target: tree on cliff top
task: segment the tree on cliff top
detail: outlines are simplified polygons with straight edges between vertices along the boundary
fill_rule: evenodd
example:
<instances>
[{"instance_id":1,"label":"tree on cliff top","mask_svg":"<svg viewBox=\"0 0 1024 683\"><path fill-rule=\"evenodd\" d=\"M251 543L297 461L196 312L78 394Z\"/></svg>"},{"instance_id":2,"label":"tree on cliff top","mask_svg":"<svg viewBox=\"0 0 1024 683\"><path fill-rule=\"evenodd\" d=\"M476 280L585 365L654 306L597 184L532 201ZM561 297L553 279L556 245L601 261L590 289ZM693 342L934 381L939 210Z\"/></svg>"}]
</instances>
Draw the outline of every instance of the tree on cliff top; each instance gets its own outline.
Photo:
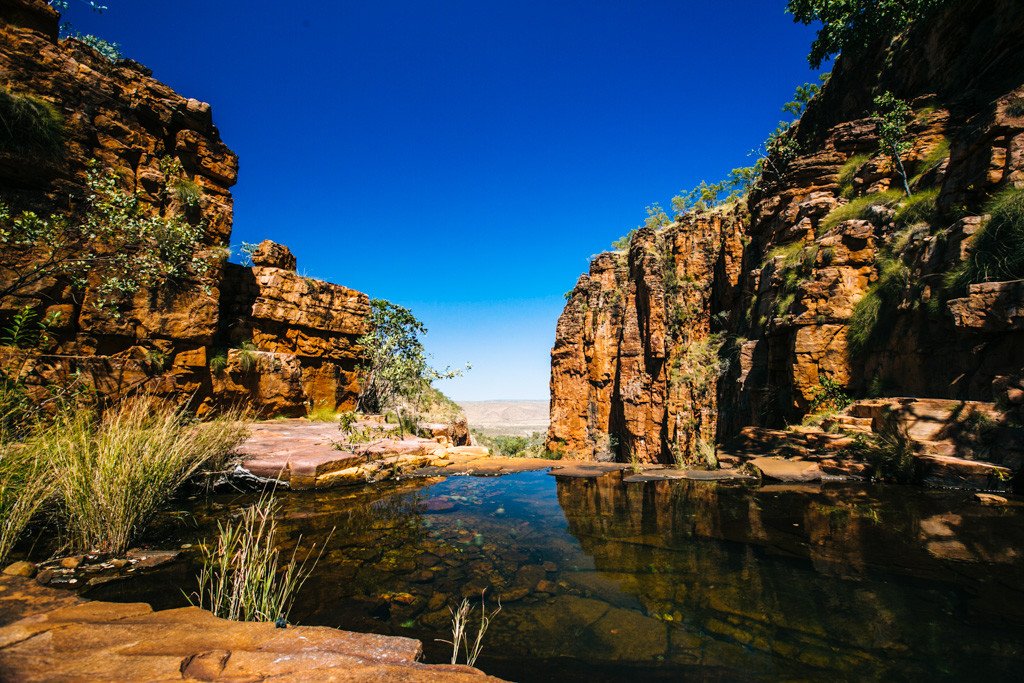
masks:
<instances>
[{"instance_id":1,"label":"tree on cliff top","mask_svg":"<svg viewBox=\"0 0 1024 683\"><path fill-rule=\"evenodd\" d=\"M416 399L428 391L434 380L454 378L461 375L461 371L447 368L439 372L427 364L427 355L421 339L427 331L423 323L408 309L383 299L373 299L371 303L370 331L358 340L366 352L366 361L363 366L363 386L359 399L359 409L365 412L376 413L395 407L400 399Z\"/></svg>"},{"instance_id":2,"label":"tree on cliff top","mask_svg":"<svg viewBox=\"0 0 1024 683\"><path fill-rule=\"evenodd\" d=\"M855 52L864 49L880 38L895 35L917 20L951 0L788 0L787 11L793 15L795 21L808 25L817 22L821 24L807 60L814 69L819 68L823 61L842 52Z\"/></svg>"}]
</instances>

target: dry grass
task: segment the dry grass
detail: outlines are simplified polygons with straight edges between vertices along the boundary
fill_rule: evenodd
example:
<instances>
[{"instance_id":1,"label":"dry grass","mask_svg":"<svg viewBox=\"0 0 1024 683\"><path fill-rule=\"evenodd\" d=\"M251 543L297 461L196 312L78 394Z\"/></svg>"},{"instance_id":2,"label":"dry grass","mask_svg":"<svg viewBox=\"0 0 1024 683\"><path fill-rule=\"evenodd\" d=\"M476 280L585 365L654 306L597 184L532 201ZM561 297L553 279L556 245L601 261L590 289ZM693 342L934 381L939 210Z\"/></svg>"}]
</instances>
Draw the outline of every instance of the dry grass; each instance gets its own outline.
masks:
<instances>
[{"instance_id":1,"label":"dry grass","mask_svg":"<svg viewBox=\"0 0 1024 683\"><path fill-rule=\"evenodd\" d=\"M122 552L134 540L152 514L187 480L203 466L222 467L226 456L247 436L247 427L233 415L202 423L190 423L179 410L143 397L126 400L98 420L87 411L64 414L28 441L29 447L47 453L53 467L57 498L71 549L78 551Z\"/></svg>"},{"instance_id":2,"label":"dry grass","mask_svg":"<svg viewBox=\"0 0 1024 683\"><path fill-rule=\"evenodd\" d=\"M31 520L53 492L52 477L43 452L24 444L5 442L0 444L0 567L4 564L11 550Z\"/></svg>"},{"instance_id":3,"label":"dry grass","mask_svg":"<svg viewBox=\"0 0 1024 683\"><path fill-rule=\"evenodd\" d=\"M473 610L468 599L463 599L457 609L449 609L452 615L452 640L438 640L452 645L451 665L458 664L460 648L465 652L465 663L469 666L474 666L483 648L483 640L492 620L501 610L500 600L498 606L493 612L488 613L486 608L484 592L481 592L480 619L473 642L469 641L467 630L469 626L469 620Z\"/></svg>"},{"instance_id":4,"label":"dry grass","mask_svg":"<svg viewBox=\"0 0 1024 683\"><path fill-rule=\"evenodd\" d=\"M208 609L217 616L231 620L261 622L287 620L295 597L319 560L319 555L308 565L310 556L298 563L295 550L286 565L281 567L280 551L275 547L278 505L272 494L264 494L256 503L242 510L237 520L218 525L218 536L215 546L202 546L203 567L199 577L199 589L189 598L192 604Z\"/></svg>"}]
</instances>

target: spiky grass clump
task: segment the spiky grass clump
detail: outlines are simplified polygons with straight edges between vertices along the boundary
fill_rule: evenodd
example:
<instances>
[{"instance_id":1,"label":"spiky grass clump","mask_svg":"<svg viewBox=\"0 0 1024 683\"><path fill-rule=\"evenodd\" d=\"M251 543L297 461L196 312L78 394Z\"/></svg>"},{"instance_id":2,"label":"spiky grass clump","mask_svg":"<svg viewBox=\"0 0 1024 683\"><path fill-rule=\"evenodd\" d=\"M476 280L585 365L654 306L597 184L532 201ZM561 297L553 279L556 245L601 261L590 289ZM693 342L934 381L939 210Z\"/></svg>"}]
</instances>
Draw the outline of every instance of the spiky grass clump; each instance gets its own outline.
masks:
<instances>
[{"instance_id":1,"label":"spiky grass clump","mask_svg":"<svg viewBox=\"0 0 1024 683\"><path fill-rule=\"evenodd\" d=\"M53 481L45 452L20 443L4 442L0 444L0 567L4 564L11 550L31 520L53 492Z\"/></svg>"},{"instance_id":2,"label":"spiky grass clump","mask_svg":"<svg viewBox=\"0 0 1024 683\"><path fill-rule=\"evenodd\" d=\"M243 509L237 520L219 524L216 544L201 546L202 563L197 592L188 597L192 604L208 609L218 617L238 621L268 622L287 619L297 594L320 558L315 557L310 565L310 556L298 563L295 549L286 565L281 566L281 553L276 546L278 504L272 494L263 494L256 503Z\"/></svg>"},{"instance_id":3,"label":"spiky grass clump","mask_svg":"<svg viewBox=\"0 0 1024 683\"><path fill-rule=\"evenodd\" d=\"M879 278L856 305L850 320L847 335L848 348L853 357L882 345L891 331L892 319L909 283L910 270L899 258L882 260L879 264Z\"/></svg>"},{"instance_id":4,"label":"spiky grass clump","mask_svg":"<svg viewBox=\"0 0 1024 683\"><path fill-rule=\"evenodd\" d=\"M914 477L915 445L895 411L889 410L885 414L881 425L877 433L865 438L858 438L852 446L847 449L847 453L869 464L872 478L877 480L898 483L911 483Z\"/></svg>"},{"instance_id":5,"label":"spiky grass clump","mask_svg":"<svg viewBox=\"0 0 1024 683\"><path fill-rule=\"evenodd\" d=\"M862 219L866 217L871 207L876 205L891 206L896 204L904 194L896 189L884 192L874 193L856 198L843 205L837 206L824 218L820 222L818 228L819 235L829 231L833 229L843 222L849 220Z\"/></svg>"},{"instance_id":6,"label":"spiky grass clump","mask_svg":"<svg viewBox=\"0 0 1024 683\"><path fill-rule=\"evenodd\" d=\"M907 226L925 223L930 224L934 223L938 214L937 202L940 190L936 188L931 188L917 193L901 201L896 210L894 220L897 225Z\"/></svg>"},{"instance_id":7,"label":"spiky grass clump","mask_svg":"<svg viewBox=\"0 0 1024 683\"><path fill-rule=\"evenodd\" d=\"M852 198L854 187L854 180L856 175L870 159L869 155L863 154L853 156L846 161L840 169L837 180L840 190L840 195L845 198Z\"/></svg>"},{"instance_id":8,"label":"spiky grass clump","mask_svg":"<svg viewBox=\"0 0 1024 683\"><path fill-rule=\"evenodd\" d=\"M955 292L964 290L970 284L988 281L1013 280L1024 278L1024 189L1006 188L990 200L985 210L991 217L972 238L970 256L958 267L947 275L947 286Z\"/></svg>"},{"instance_id":9,"label":"spiky grass clump","mask_svg":"<svg viewBox=\"0 0 1024 683\"><path fill-rule=\"evenodd\" d=\"M28 441L30 447L47 454L53 466L58 503L65 521L69 544L74 551L123 552L138 535L152 514L175 493L180 486L205 465L220 467L227 456L246 436L248 428L233 415L203 423L189 423L179 410L142 397L124 401L98 420L90 413L81 411L63 415Z\"/></svg>"},{"instance_id":10,"label":"spiky grass clump","mask_svg":"<svg viewBox=\"0 0 1024 683\"><path fill-rule=\"evenodd\" d=\"M63 150L64 134L64 120L52 103L30 95L17 95L0 86L0 151L17 154L38 154L49 157L57 156Z\"/></svg>"}]
</instances>

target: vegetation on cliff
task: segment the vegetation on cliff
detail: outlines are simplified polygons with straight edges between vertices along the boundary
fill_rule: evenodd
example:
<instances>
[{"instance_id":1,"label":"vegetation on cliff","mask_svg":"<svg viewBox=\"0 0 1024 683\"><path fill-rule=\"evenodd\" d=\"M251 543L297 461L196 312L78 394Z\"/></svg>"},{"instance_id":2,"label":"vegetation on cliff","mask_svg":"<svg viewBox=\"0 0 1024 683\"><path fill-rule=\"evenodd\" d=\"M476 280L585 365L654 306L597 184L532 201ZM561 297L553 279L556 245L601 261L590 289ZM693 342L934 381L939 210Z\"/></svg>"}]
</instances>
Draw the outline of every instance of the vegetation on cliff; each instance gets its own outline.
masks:
<instances>
[{"instance_id":1,"label":"vegetation on cliff","mask_svg":"<svg viewBox=\"0 0 1024 683\"><path fill-rule=\"evenodd\" d=\"M382 299L373 299L371 303L370 331L358 341L365 348L366 360L363 366L363 387L359 397L359 408L364 412L377 413L396 408L399 399L418 400L430 391L432 381L457 377L463 371L447 368L441 371L431 368L421 337L428 331L409 309Z\"/></svg>"},{"instance_id":2,"label":"vegetation on cliff","mask_svg":"<svg viewBox=\"0 0 1024 683\"><path fill-rule=\"evenodd\" d=\"M77 213L55 213L43 218L32 211L13 212L7 204L0 202L0 243L4 243L6 252L0 262L0 297L21 294L50 278L63 278L76 290L83 291L91 284L94 295L91 302L94 307L109 309L115 315L128 298L145 288L178 285L201 278L210 268L209 258L197 253L196 246L205 232L205 224L179 215L153 215L149 206L137 194L123 189L121 179L113 172L93 164L86 177L86 194Z\"/></svg>"}]
</instances>

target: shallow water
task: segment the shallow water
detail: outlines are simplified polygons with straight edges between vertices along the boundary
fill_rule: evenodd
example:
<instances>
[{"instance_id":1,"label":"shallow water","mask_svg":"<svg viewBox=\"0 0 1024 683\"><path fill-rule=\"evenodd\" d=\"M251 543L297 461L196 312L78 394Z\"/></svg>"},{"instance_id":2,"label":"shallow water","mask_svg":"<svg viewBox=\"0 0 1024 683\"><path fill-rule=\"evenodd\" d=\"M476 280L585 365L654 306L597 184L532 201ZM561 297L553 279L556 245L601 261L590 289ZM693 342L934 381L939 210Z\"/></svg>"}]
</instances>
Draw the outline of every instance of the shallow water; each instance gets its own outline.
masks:
<instances>
[{"instance_id":1,"label":"shallow water","mask_svg":"<svg viewBox=\"0 0 1024 683\"><path fill-rule=\"evenodd\" d=\"M434 639L450 637L448 607L486 588L489 608L502 596L502 609L487 634L479 668L511 680L598 680L877 679L894 680L1016 678L1024 664L1024 507L992 508L978 505L969 493L880 486L743 486L681 481L624 484L616 473L597 480L557 479L541 471L492 478L452 477L315 493L279 493L286 547L327 549L291 613L294 622L414 637L424 641L427 661L445 662L451 649ZM182 591L194 588L194 565L184 562L153 574L95 589L93 598L147 601L160 608L183 604ZM252 496L218 496L162 518L155 532L161 542L192 543L212 533L215 522Z\"/></svg>"}]
</instances>

